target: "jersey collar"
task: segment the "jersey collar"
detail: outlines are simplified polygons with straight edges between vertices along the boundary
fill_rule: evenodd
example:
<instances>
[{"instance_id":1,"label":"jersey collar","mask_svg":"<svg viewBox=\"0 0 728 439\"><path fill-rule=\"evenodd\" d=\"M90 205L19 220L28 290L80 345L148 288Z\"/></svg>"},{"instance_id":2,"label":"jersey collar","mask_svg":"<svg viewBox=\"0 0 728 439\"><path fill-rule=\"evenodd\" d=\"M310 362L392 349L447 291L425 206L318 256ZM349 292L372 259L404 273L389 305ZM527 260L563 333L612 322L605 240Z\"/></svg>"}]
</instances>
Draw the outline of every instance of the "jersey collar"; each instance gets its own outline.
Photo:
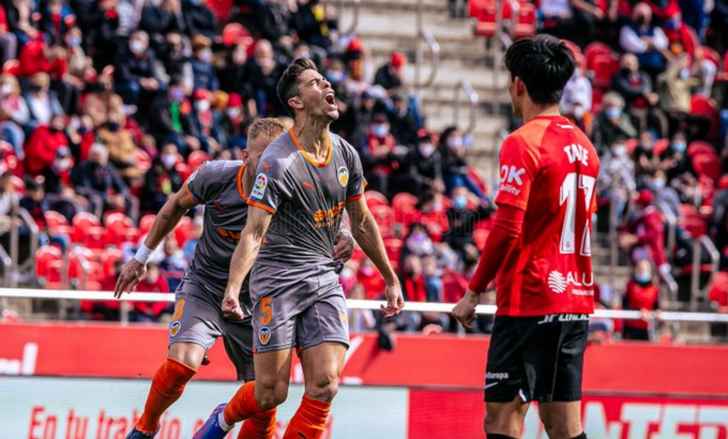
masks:
<instances>
[{"instance_id":1,"label":"jersey collar","mask_svg":"<svg viewBox=\"0 0 728 439\"><path fill-rule=\"evenodd\" d=\"M299 151L299 152L304 158L307 161L314 166L320 168L325 167L331 162L333 154L333 143L331 137L329 133L326 134L325 143L327 151L326 156L324 160L319 162L315 160L314 155L304 149L299 140L293 128L289 129L289 135L292 142Z\"/></svg>"}]
</instances>

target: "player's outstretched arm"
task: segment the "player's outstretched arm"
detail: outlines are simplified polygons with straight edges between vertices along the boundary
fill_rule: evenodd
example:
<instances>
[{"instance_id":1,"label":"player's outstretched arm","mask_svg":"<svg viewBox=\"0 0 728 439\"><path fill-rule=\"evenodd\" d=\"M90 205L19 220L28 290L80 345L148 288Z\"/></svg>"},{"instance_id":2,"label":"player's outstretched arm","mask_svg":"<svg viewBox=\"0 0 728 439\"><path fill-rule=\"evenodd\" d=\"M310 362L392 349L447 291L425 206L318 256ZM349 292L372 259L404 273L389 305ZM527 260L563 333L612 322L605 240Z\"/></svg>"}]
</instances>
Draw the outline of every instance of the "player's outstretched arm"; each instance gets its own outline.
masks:
<instances>
[{"instance_id":1,"label":"player's outstretched arm","mask_svg":"<svg viewBox=\"0 0 728 439\"><path fill-rule=\"evenodd\" d=\"M347 203L346 208L350 218L352 235L364 252L372 261L384 278L386 283L385 295L388 305L381 307L387 317L398 314L404 306L404 302L398 277L393 269L386 252L383 240L375 220L368 208L364 193L360 197Z\"/></svg>"},{"instance_id":2,"label":"player's outstretched arm","mask_svg":"<svg viewBox=\"0 0 728 439\"><path fill-rule=\"evenodd\" d=\"M181 189L169 197L157 215L149 232L143 244L135 256L122 267L115 288L115 297L119 298L125 292L131 292L143 276L146 270L146 261L149 255L174 228L187 211L200 203L189 189L186 181Z\"/></svg>"},{"instance_id":3,"label":"player's outstretched arm","mask_svg":"<svg viewBox=\"0 0 728 439\"><path fill-rule=\"evenodd\" d=\"M238 297L244 281L251 269L260 249L261 244L270 224L273 214L265 210L250 205L248 211L246 224L241 234L240 239L232 256L229 269L229 278L222 305L223 312L227 317L240 319L245 318Z\"/></svg>"}]
</instances>

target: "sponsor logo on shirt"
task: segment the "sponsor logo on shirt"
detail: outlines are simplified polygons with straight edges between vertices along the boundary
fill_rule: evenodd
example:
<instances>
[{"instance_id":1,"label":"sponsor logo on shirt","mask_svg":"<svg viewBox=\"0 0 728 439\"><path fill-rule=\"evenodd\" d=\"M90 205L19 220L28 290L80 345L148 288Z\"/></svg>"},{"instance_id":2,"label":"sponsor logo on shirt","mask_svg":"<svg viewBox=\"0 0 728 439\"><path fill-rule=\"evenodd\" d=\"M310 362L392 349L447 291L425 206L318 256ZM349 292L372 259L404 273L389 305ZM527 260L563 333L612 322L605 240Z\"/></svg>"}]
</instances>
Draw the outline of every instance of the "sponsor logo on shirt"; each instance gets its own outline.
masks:
<instances>
[{"instance_id":1,"label":"sponsor logo on shirt","mask_svg":"<svg viewBox=\"0 0 728 439\"><path fill-rule=\"evenodd\" d=\"M525 169L510 165L502 165L500 172L500 184L499 191L505 192L517 196L521 193L521 189L519 187L523 185L522 176L526 173Z\"/></svg>"},{"instance_id":2,"label":"sponsor logo on shirt","mask_svg":"<svg viewBox=\"0 0 728 439\"><path fill-rule=\"evenodd\" d=\"M509 373L507 372L487 372L486 375L486 379L500 380L504 380L509 379Z\"/></svg>"},{"instance_id":3,"label":"sponsor logo on shirt","mask_svg":"<svg viewBox=\"0 0 728 439\"><path fill-rule=\"evenodd\" d=\"M334 207L326 210L317 210L313 215L313 219L315 223L315 228L320 228L334 225L339 217L340 217L345 207L345 203L342 201L337 203Z\"/></svg>"},{"instance_id":4,"label":"sponsor logo on shirt","mask_svg":"<svg viewBox=\"0 0 728 439\"><path fill-rule=\"evenodd\" d=\"M581 273L569 272L565 275L559 271L553 270L549 274L547 280L549 288L556 294L560 294L565 292L569 286L572 286L571 294L576 295L589 296L593 295L593 273Z\"/></svg>"},{"instance_id":5,"label":"sponsor logo on shirt","mask_svg":"<svg viewBox=\"0 0 728 439\"><path fill-rule=\"evenodd\" d=\"M338 181L341 186L345 188L347 186L349 179L349 173L348 169L344 166L340 167L339 167L337 171L337 175Z\"/></svg>"},{"instance_id":6,"label":"sponsor logo on shirt","mask_svg":"<svg viewBox=\"0 0 728 439\"><path fill-rule=\"evenodd\" d=\"M221 227L218 227L216 230L217 234L224 239L231 240L237 242L240 238L241 232L239 231L228 230Z\"/></svg>"},{"instance_id":7,"label":"sponsor logo on shirt","mask_svg":"<svg viewBox=\"0 0 728 439\"><path fill-rule=\"evenodd\" d=\"M262 326L259 330L258 336L259 340L262 345L266 345L269 343L271 336L271 330L270 328L266 326Z\"/></svg>"},{"instance_id":8,"label":"sponsor logo on shirt","mask_svg":"<svg viewBox=\"0 0 728 439\"><path fill-rule=\"evenodd\" d=\"M587 314L551 314L543 316L543 319L538 322L539 326L541 324L551 323L555 321L561 322L582 321L588 321L591 317Z\"/></svg>"},{"instance_id":9,"label":"sponsor logo on shirt","mask_svg":"<svg viewBox=\"0 0 728 439\"><path fill-rule=\"evenodd\" d=\"M259 173L256 178L254 184L253 188L250 194L250 198L259 200L262 199L268 184L268 178L264 173Z\"/></svg>"}]
</instances>

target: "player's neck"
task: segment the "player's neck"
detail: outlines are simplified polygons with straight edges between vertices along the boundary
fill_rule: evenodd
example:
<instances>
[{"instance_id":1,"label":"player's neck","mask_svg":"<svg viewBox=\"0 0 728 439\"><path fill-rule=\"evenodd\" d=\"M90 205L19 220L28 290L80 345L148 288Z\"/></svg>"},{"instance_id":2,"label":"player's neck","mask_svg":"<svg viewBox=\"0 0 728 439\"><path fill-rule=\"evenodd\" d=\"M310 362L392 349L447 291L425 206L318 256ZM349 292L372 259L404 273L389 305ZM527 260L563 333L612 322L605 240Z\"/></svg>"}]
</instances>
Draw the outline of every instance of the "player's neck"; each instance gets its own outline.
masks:
<instances>
[{"instance_id":1,"label":"player's neck","mask_svg":"<svg viewBox=\"0 0 728 439\"><path fill-rule=\"evenodd\" d=\"M328 146L327 140L329 137L329 127L332 120L324 119L300 117L296 119L293 129L299 141L301 148L317 157L322 157L326 155Z\"/></svg>"},{"instance_id":2,"label":"player's neck","mask_svg":"<svg viewBox=\"0 0 728 439\"><path fill-rule=\"evenodd\" d=\"M537 117L544 116L559 116L560 114L558 102L557 104L541 105L529 105L524 107L522 113L524 123L529 121Z\"/></svg>"}]
</instances>

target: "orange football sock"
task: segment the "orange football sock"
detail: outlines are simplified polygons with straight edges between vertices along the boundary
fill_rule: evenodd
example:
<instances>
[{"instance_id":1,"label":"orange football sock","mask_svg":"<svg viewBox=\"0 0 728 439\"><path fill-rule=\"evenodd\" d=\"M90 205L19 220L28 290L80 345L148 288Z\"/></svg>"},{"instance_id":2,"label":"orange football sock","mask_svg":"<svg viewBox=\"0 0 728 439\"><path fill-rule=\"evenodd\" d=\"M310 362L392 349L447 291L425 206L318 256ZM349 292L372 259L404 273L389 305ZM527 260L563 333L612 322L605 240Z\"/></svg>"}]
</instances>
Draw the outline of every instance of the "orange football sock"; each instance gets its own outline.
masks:
<instances>
[{"instance_id":1,"label":"orange football sock","mask_svg":"<svg viewBox=\"0 0 728 439\"><path fill-rule=\"evenodd\" d=\"M257 413L245 421L238 435L237 439L272 439L275 433L276 419L275 420L276 410L275 408L265 412Z\"/></svg>"},{"instance_id":2,"label":"orange football sock","mask_svg":"<svg viewBox=\"0 0 728 439\"><path fill-rule=\"evenodd\" d=\"M195 375L196 371L188 366L179 362L168 358L157 371L154 376L152 382L145 405L143 413L136 425L137 429L147 434L151 434L157 431L160 418L166 409L174 403L182 394L185 386L190 379Z\"/></svg>"},{"instance_id":3,"label":"orange football sock","mask_svg":"<svg viewBox=\"0 0 728 439\"><path fill-rule=\"evenodd\" d=\"M231 426L236 423L254 416L258 414L265 413L258 406L255 396L255 381L251 381L246 383L238 389L236 393L228 403L224 411L224 415L225 423Z\"/></svg>"},{"instance_id":4,"label":"orange football sock","mask_svg":"<svg viewBox=\"0 0 728 439\"><path fill-rule=\"evenodd\" d=\"M285 433L282 439L320 439L325 431L326 425L330 411L331 403L315 400L310 398L305 394L300 406L288 425Z\"/></svg>"}]
</instances>

